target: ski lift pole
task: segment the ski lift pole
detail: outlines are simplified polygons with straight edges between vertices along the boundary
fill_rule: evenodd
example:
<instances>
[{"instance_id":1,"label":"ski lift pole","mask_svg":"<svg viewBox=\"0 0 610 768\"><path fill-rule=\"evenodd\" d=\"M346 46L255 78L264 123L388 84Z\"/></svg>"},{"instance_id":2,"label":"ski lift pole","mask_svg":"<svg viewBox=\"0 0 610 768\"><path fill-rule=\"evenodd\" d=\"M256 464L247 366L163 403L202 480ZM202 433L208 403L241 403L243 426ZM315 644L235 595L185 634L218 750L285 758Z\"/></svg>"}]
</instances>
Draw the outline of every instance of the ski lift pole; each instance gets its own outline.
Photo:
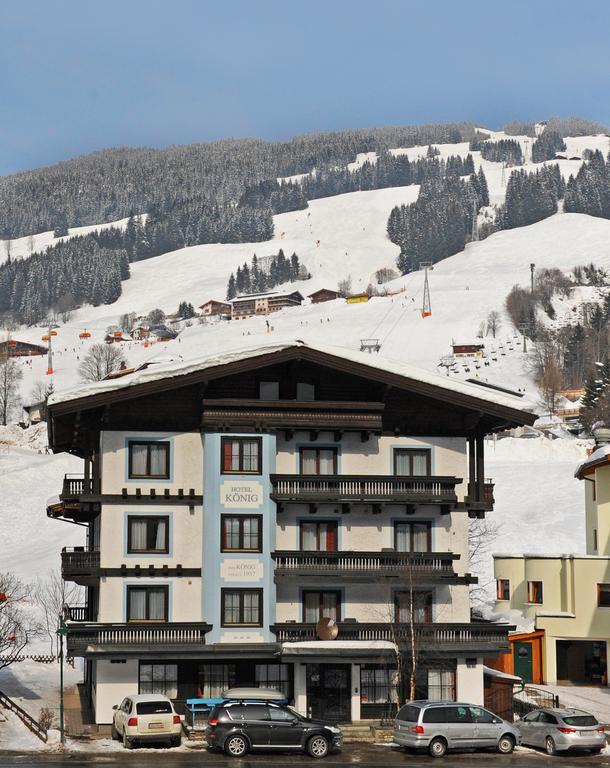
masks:
<instances>
[{"instance_id":1,"label":"ski lift pole","mask_svg":"<svg viewBox=\"0 0 610 768\"><path fill-rule=\"evenodd\" d=\"M420 262L419 266L424 269L424 273L425 277L424 282L424 289L421 316L423 319L432 315L428 274L428 270L433 270L433 262Z\"/></svg>"},{"instance_id":2,"label":"ski lift pole","mask_svg":"<svg viewBox=\"0 0 610 768\"><path fill-rule=\"evenodd\" d=\"M519 324L519 329L521 332L523 336L523 353L527 353L527 343L526 345L527 338L526 333L529 329L529 323L524 322Z\"/></svg>"},{"instance_id":3,"label":"ski lift pole","mask_svg":"<svg viewBox=\"0 0 610 768\"><path fill-rule=\"evenodd\" d=\"M52 348L52 344L51 325L49 325L48 334L48 350L47 375L53 375L53 363Z\"/></svg>"}]
</instances>

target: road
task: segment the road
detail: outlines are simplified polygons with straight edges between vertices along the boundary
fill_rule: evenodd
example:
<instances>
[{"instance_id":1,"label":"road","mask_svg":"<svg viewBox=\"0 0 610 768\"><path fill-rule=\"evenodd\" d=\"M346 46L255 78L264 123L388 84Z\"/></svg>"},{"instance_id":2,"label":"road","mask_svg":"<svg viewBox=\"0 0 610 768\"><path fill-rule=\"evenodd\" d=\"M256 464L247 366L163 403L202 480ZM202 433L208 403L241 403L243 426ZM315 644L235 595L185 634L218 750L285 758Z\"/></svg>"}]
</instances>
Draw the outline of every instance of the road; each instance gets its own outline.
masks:
<instances>
[{"instance_id":1,"label":"road","mask_svg":"<svg viewBox=\"0 0 610 768\"><path fill-rule=\"evenodd\" d=\"M312 767L316 762L305 755L283 754L256 754L240 760L209 753L205 750L194 750L190 753L151 749L146 751L87 754L70 753L65 755L47 754L39 756L8 754L0 754L0 768L91 768L92 764L121 768L154 768L155 764L161 768L189 768L196 766L207 768L260 768L273 766L297 768ZM317 764L322 768L353 768L356 764L360 768L431 768L436 765L440 768L548 768L552 765L556 768L593 768L597 766L610 766L610 755L593 758L586 753L550 758L543 754L529 750L518 751L509 757L487 752L481 752L473 754L451 754L440 760L435 760L425 755L418 755L391 748L365 744L351 744L346 746L340 755L332 755Z\"/></svg>"}]
</instances>

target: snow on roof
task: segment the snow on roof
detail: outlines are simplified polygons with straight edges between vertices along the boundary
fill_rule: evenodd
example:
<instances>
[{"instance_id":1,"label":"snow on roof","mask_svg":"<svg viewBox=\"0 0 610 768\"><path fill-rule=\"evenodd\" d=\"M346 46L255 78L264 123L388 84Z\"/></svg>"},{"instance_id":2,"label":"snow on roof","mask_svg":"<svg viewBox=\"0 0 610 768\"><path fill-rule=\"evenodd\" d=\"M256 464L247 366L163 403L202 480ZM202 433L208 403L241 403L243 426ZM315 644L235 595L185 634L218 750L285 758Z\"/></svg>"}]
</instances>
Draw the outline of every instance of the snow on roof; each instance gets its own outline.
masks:
<instances>
[{"instance_id":1,"label":"snow on roof","mask_svg":"<svg viewBox=\"0 0 610 768\"><path fill-rule=\"evenodd\" d=\"M503 672L487 666L484 666L483 669L484 675L490 677L516 681L522 684L523 680L521 677Z\"/></svg>"},{"instance_id":2,"label":"snow on roof","mask_svg":"<svg viewBox=\"0 0 610 768\"><path fill-rule=\"evenodd\" d=\"M461 346L468 346L483 347L486 345L482 339L469 339L461 338L456 340L452 340L452 347Z\"/></svg>"},{"instance_id":3,"label":"snow on roof","mask_svg":"<svg viewBox=\"0 0 610 768\"><path fill-rule=\"evenodd\" d=\"M610 444L604 444L600 446L584 460L577 465L574 475L577 479L582 479L583 474L589 469L590 469L605 462L610 455Z\"/></svg>"},{"instance_id":4,"label":"snow on roof","mask_svg":"<svg viewBox=\"0 0 610 768\"><path fill-rule=\"evenodd\" d=\"M309 641L287 642L282 643L282 654L288 655L292 654L297 655L305 654L309 651L315 651L332 650L336 651L347 650L356 650L395 651L396 647L394 643L390 641L380 640L342 640L321 640Z\"/></svg>"},{"instance_id":5,"label":"snow on roof","mask_svg":"<svg viewBox=\"0 0 610 768\"><path fill-rule=\"evenodd\" d=\"M424 383L445 390L461 394L480 401L525 412L530 412L519 398L492 390L487 390L462 381L427 371L408 364L378 355L372 358L370 354L333 346L307 342L300 340L264 343L255 347L242 347L221 353L153 366L116 380L90 383L71 389L55 392L49 399L49 405L101 394L107 392L132 387L154 381L174 378L239 361L280 352L293 348L308 348L317 352L351 361L375 370L381 369L387 372Z\"/></svg>"}]
</instances>

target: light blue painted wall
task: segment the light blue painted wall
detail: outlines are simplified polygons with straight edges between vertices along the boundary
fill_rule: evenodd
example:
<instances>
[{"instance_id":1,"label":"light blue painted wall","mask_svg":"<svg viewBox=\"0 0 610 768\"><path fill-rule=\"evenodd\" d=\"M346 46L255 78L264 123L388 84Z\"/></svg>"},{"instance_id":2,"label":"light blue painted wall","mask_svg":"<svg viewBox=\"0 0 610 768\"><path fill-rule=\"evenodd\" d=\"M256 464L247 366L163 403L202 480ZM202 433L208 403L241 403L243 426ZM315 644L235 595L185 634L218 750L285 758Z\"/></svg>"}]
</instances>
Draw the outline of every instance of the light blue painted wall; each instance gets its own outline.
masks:
<instances>
[{"instance_id":1,"label":"light blue painted wall","mask_svg":"<svg viewBox=\"0 0 610 768\"><path fill-rule=\"evenodd\" d=\"M273 563L270 554L275 547L276 514L275 503L270 499L271 487L269 476L275 472L276 452L276 436L267 434L257 435L262 441L262 475L221 474L221 437L252 437L252 434L232 433L205 433L203 437L204 474L203 481L204 496L203 501L203 570L202 613L203 621L213 624L213 629L206 635L206 644L221 642L222 633L253 635L261 635L264 642L275 642L275 637L268 628L275 620L275 586L273 578ZM263 588L263 628L221 628L221 588ZM221 514L262 514L263 551L259 553L224 553L220 552L221 530ZM221 484L226 481L260 483L262 488L260 505L255 508L226 507L221 504ZM259 581L225 581L221 576L221 561L232 559L240 561L251 560L260 561L264 576Z\"/></svg>"}]
</instances>

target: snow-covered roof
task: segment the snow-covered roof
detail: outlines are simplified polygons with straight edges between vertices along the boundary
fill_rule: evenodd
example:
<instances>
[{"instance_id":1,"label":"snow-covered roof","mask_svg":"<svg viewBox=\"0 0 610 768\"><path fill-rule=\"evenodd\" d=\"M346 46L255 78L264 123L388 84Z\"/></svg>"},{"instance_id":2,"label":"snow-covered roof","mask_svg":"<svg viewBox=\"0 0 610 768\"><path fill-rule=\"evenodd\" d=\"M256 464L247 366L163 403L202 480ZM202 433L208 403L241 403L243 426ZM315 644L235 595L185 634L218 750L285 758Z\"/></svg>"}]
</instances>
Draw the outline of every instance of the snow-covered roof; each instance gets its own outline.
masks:
<instances>
[{"instance_id":1,"label":"snow-covered roof","mask_svg":"<svg viewBox=\"0 0 610 768\"><path fill-rule=\"evenodd\" d=\"M483 669L484 675L490 677L508 680L517 682L522 683L523 681L521 677L503 672L487 666L484 666Z\"/></svg>"},{"instance_id":2,"label":"snow-covered roof","mask_svg":"<svg viewBox=\"0 0 610 768\"><path fill-rule=\"evenodd\" d=\"M581 480L587 471L607 462L610 455L610 444L603 444L597 448L584 460L577 465L574 476Z\"/></svg>"},{"instance_id":3,"label":"snow-covered roof","mask_svg":"<svg viewBox=\"0 0 610 768\"><path fill-rule=\"evenodd\" d=\"M420 369L412 365L377 355L373 357L369 354L344 348L296 340L284 342L266 343L253 347L243 347L215 354L153 366L119 379L85 384L78 387L54 393L49 399L49 406L133 387L155 381L175 378L240 361L269 355L291 349L302 348L355 363L375 371L380 370L445 391L466 396L477 401L520 411L525 415L531 413L519 398L492 390L488 390L463 381Z\"/></svg>"}]
</instances>

